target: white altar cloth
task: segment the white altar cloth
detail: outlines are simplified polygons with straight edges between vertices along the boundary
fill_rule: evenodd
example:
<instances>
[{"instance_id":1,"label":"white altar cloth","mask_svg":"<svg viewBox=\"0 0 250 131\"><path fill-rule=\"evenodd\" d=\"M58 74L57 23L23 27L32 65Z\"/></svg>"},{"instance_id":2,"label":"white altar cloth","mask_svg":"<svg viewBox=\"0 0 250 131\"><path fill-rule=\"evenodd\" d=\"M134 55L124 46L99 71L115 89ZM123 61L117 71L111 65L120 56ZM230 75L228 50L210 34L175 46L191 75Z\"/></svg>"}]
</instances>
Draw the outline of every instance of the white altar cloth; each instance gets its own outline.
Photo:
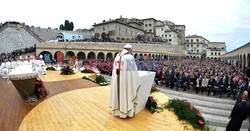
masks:
<instances>
[{"instance_id":1,"label":"white altar cloth","mask_svg":"<svg viewBox=\"0 0 250 131\"><path fill-rule=\"evenodd\" d=\"M9 76L9 79L18 80L24 79L28 79L38 77L38 72L32 68L32 65L26 65L22 66L18 66L13 70L10 72L8 76Z\"/></svg>"},{"instance_id":2,"label":"white altar cloth","mask_svg":"<svg viewBox=\"0 0 250 131\"><path fill-rule=\"evenodd\" d=\"M140 112L145 109L148 98L152 87L155 75L155 72L143 71L138 71L141 82L141 86L138 92L139 97L138 104L136 106L135 114L139 113Z\"/></svg>"}]
</instances>

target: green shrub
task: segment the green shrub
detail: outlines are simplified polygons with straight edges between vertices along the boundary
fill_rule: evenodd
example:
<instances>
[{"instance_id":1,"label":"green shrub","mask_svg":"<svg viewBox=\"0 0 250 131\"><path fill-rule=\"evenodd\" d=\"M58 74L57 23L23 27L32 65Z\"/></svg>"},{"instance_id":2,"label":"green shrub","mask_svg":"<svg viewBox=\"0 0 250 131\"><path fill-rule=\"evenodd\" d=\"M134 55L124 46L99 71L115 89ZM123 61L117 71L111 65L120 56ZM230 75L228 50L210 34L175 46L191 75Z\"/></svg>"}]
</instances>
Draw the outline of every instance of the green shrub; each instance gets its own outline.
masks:
<instances>
[{"instance_id":1,"label":"green shrub","mask_svg":"<svg viewBox=\"0 0 250 131\"><path fill-rule=\"evenodd\" d=\"M56 71L57 70L53 67L47 67L46 70Z\"/></svg>"},{"instance_id":2,"label":"green shrub","mask_svg":"<svg viewBox=\"0 0 250 131\"><path fill-rule=\"evenodd\" d=\"M150 93L159 92L160 90L153 85L152 84L151 91Z\"/></svg>"},{"instance_id":3,"label":"green shrub","mask_svg":"<svg viewBox=\"0 0 250 131\"><path fill-rule=\"evenodd\" d=\"M82 78L88 80L89 80L98 84L101 86L105 86L108 85L107 80L101 75L97 76L96 75L96 80L94 80L91 78L87 76L83 76Z\"/></svg>"},{"instance_id":4,"label":"green shrub","mask_svg":"<svg viewBox=\"0 0 250 131\"><path fill-rule=\"evenodd\" d=\"M186 100L172 99L171 98L168 103L164 104L164 108L166 108L172 111L177 115L179 120L185 120L191 124L195 129L204 130L210 130L206 125L204 118L201 116L200 111L193 106L188 102Z\"/></svg>"},{"instance_id":5,"label":"green shrub","mask_svg":"<svg viewBox=\"0 0 250 131\"><path fill-rule=\"evenodd\" d=\"M85 70L80 71L83 73L96 73L94 71L83 69Z\"/></svg>"},{"instance_id":6,"label":"green shrub","mask_svg":"<svg viewBox=\"0 0 250 131\"><path fill-rule=\"evenodd\" d=\"M96 77L96 82L99 83L103 82L107 82L107 80L103 77L105 76L100 75Z\"/></svg>"},{"instance_id":7,"label":"green shrub","mask_svg":"<svg viewBox=\"0 0 250 131\"><path fill-rule=\"evenodd\" d=\"M68 75L75 74L73 70L68 66L67 66L61 69L61 75Z\"/></svg>"}]
</instances>

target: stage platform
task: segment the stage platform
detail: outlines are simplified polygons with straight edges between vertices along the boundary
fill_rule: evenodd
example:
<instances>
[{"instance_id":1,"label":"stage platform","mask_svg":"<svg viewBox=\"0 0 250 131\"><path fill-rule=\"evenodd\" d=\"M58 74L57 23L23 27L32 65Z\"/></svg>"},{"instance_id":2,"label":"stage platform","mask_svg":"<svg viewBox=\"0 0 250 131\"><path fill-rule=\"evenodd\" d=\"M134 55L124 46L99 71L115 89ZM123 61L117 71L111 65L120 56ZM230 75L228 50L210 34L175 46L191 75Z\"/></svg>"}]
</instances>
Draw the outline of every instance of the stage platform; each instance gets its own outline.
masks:
<instances>
[{"instance_id":1,"label":"stage platform","mask_svg":"<svg viewBox=\"0 0 250 131\"><path fill-rule=\"evenodd\" d=\"M0 79L0 128L2 131L31 130L37 131L38 130L152 130L183 131L185 124L179 121L174 113L164 109L164 112L151 114L148 110L144 110L134 117L127 119L121 119L111 115L111 110L108 106L110 86L100 87L96 84L82 78L85 74L79 72L73 75L61 76L59 71L49 71L47 75L41 76L44 81L45 86L49 93L46 99L42 100L35 104L27 104L18 93L12 83L8 83L6 79ZM168 100L168 97L161 93L159 92L153 94L158 101L162 104ZM189 128L193 129L189 124ZM90 73L88 76L92 77Z\"/></svg>"},{"instance_id":2,"label":"stage platform","mask_svg":"<svg viewBox=\"0 0 250 131\"><path fill-rule=\"evenodd\" d=\"M96 78L96 74L94 73L82 73L79 71L74 74L70 75L60 75L61 71L49 71L48 70L47 75L43 75L39 76L44 82L62 81L67 80L79 79L83 77L83 76L87 76L93 79L94 79Z\"/></svg>"},{"instance_id":3,"label":"stage platform","mask_svg":"<svg viewBox=\"0 0 250 131\"><path fill-rule=\"evenodd\" d=\"M108 105L109 100L109 96L110 86L106 86L104 87L100 87L81 89L65 92L50 98L44 101L38 105L26 115L19 129L20 131L33 130L130 130L160 130L171 131L184 130L184 124L177 120L176 114L167 110L162 111L164 112L151 114L148 110L144 110L132 118L122 119L111 115L111 110ZM159 92L153 94L160 104L167 102L169 98L163 94ZM190 125L187 126L192 129Z\"/></svg>"},{"instance_id":4,"label":"stage platform","mask_svg":"<svg viewBox=\"0 0 250 131\"><path fill-rule=\"evenodd\" d=\"M0 78L0 130L3 131L17 131L23 119L35 106L39 105L39 103L29 104L25 103L25 100L21 98L20 94L17 91L13 84L9 81L9 82L5 79ZM44 80L45 87L50 92L45 100L51 97L61 93L77 89L89 88L98 86L98 84L89 81L81 78L85 74L80 74L82 73L66 76L62 76L59 71L48 71L48 74L40 77ZM69 80L65 79L70 76ZM44 100L39 100L40 103ZM46 79L42 78L46 76ZM53 81L50 80L55 80Z\"/></svg>"}]
</instances>

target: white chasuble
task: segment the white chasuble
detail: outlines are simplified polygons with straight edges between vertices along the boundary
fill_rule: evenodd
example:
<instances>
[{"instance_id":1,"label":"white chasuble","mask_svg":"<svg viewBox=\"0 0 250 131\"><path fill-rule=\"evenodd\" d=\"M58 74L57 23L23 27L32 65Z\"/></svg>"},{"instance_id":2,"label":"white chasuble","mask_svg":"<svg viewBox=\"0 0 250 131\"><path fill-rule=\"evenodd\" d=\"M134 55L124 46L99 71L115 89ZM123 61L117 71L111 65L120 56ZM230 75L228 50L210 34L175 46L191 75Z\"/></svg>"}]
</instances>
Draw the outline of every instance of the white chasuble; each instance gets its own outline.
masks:
<instances>
[{"instance_id":1,"label":"white chasuble","mask_svg":"<svg viewBox=\"0 0 250 131\"><path fill-rule=\"evenodd\" d=\"M118 116L121 118L133 117L135 113L136 104L138 103L138 91L140 87L141 84L134 57L126 50L125 49L115 57L113 68L111 83L110 97L110 101L109 105L112 109L112 113L114 116Z\"/></svg>"}]
</instances>

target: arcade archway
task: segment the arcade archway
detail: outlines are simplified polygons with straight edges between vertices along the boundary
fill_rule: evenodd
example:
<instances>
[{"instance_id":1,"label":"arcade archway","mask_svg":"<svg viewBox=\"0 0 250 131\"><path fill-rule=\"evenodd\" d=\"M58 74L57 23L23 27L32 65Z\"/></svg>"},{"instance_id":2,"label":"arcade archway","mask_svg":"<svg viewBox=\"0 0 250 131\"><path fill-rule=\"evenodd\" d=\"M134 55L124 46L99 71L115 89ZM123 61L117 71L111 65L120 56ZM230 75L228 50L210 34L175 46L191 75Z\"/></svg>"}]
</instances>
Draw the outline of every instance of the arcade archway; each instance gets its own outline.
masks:
<instances>
[{"instance_id":1,"label":"arcade archway","mask_svg":"<svg viewBox=\"0 0 250 131\"><path fill-rule=\"evenodd\" d=\"M86 56L84 52L80 52L77 54L77 58L80 60L85 60L86 58Z\"/></svg>"},{"instance_id":2,"label":"arcade archway","mask_svg":"<svg viewBox=\"0 0 250 131\"><path fill-rule=\"evenodd\" d=\"M96 59L96 56L94 52L89 52L87 58L90 59Z\"/></svg>"},{"instance_id":3,"label":"arcade archway","mask_svg":"<svg viewBox=\"0 0 250 131\"><path fill-rule=\"evenodd\" d=\"M103 61L105 56L103 52L99 52L97 56L97 60L99 60Z\"/></svg>"},{"instance_id":4,"label":"arcade archway","mask_svg":"<svg viewBox=\"0 0 250 131\"><path fill-rule=\"evenodd\" d=\"M43 58L43 59L45 63L49 63L52 62L52 54L51 53L47 51L44 51L40 53L39 56L39 58L41 54Z\"/></svg>"},{"instance_id":5,"label":"arcade archway","mask_svg":"<svg viewBox=\"0 0 250 131\"><path fill-rule=\"evenodd\" d=\"M113 55L110 51L108 54L107 52L106 59L107 60L113 60Z\"/></svg>"}]
</instances>

